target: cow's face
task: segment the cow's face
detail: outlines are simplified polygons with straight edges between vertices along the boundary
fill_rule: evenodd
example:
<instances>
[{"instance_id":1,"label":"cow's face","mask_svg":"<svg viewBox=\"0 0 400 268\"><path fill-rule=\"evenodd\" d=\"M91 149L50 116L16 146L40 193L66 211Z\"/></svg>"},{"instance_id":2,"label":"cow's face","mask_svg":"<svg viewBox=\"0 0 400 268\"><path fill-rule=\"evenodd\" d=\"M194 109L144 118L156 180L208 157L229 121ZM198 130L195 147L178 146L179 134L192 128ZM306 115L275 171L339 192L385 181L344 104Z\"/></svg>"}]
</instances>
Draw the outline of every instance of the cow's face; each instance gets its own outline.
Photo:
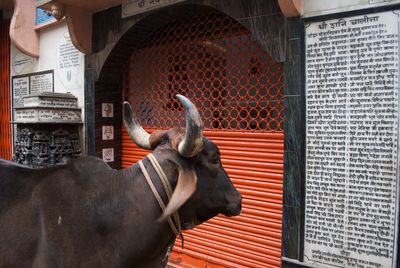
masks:
<instances>
[{"instance_id":1,"label":"cow's face","mask_svg":"<svg viewBox=\"0 0 400 268\"><path fill-rule=\"evenodd\" d=\"M124 103L124 122L128 132L135 143L140 147L145 149L154 150L154 155L165 164L168 169L175 169L177 174L177 180L174 192L162 217L164 219L178 210L181 217L182 224L184 229L188 229L209 219L217 214L222 213L227 216L231 216L238 215L241 210L241 196L233 185L222 166L220 157L220 153L216 145L202 135L201 120L200 115L194 105L185 96L177 95L186 112L186 129L177 128L168 130L154 132L151 135L145 132L133 115L129 103Z\"/></svg>"},{"instance_id":2,"label":"cow's face","mask_svg":"<svg viewBox=\"0 0 400 268\"><path fill-rule=\"evenodd\" d=\"M183 229L189 229L221 213L227 216L235 216L240 214L241 210L241 196L232 183L224 169L221 163L220 153L216 145L208 139L204 138L204 143L203 150L197 155L187 161L192 161L197 177L197 189L189 199L182 207L179 212L183 225Z\"/></svg>"}]
</instances>

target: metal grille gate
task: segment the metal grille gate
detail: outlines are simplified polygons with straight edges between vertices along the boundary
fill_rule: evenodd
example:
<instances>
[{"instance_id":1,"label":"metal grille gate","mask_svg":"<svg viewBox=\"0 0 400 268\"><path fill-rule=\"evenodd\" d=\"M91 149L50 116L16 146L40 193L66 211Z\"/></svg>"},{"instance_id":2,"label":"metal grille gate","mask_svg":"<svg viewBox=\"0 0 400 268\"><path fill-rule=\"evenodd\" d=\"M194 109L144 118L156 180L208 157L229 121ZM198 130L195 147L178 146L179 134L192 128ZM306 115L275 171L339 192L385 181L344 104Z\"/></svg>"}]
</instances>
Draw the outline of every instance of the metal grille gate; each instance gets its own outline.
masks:
<instances>
[{"instance_id":1,"label":"metal grille gate","mask_svg":"<svg viewBox=\"0 0 400 268\"><path fill-rule=\"evenodd\" d=\"M10 104L10 70L9 66L10 62L10 49L9 26L9 21L3 20L0 23L0 90L0 158L6 159L10 160L12 156L11 135L11 128L10 121L11 117Z\"/></svg>"},{"instance_id":2,"label":"metal grille gate","mask_svg":"<svg viewBox=\"0 0 400 268\"><path fill-rule=\"evenodd\" d=\"M188 96L195 104L202 116L205 134L219 146L222 156L222 163L235 185L243 196L243 211L240 217L230 218L219 216L193 230L185 232L185 250L175 247L169 265L179 267L280 267L281 239L283 152L283 65L274 61L262 48L245 28L231 18L220 14L189 17L160 29L134 51L126 67L124 81L125 98L130 101L135 114L139 115L142 125L150 132L155 129L164 129L182 125L184 121L181 106L174 96L178 93ZM125 130L123 130L122 163L124 168L136 162L148 153L132 144Z\"/></svg>"}]
</instances>

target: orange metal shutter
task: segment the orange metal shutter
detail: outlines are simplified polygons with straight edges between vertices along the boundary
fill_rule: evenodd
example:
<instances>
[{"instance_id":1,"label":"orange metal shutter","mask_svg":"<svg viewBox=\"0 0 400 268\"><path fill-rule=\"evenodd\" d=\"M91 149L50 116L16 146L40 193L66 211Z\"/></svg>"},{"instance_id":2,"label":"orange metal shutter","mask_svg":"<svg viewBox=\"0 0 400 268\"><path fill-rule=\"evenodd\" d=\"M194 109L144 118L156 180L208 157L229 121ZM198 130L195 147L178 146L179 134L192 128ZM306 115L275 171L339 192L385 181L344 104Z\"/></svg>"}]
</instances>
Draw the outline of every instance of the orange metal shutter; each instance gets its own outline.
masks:
<instances>
[{"instance_id":1,"label":"orange metal shutter","mask_svg":"<svg viewBox=\"0 0 400 268\"><path fill-rule=\"evenodd\" d=\"M11 116L10 111L10 69L10 49L9 26L9 21L2 20L0 27L0 51L1 55L0 60L0 70L1 74L0 81L0 158L6 159L10 160L12 156L11 135L11 129L10 120Z\"/></svg>"},{"instance_id":2,"label":"orange metal shutter","mask_svg":"<svg viewBox=\"0 0 400 268\"><path fill-rule=\"evenodd\" d=\"M243 196L243 211L239 217L230 218L219 216L191 230L184 233L185 243L184 251L180 248L181 244L179 240L175 243L174 253L170 258L169 266L176 267L279 267L281 251L282 188L283 152L283 133L252 133L218 132L205 131L205 135L215 142L221 150L223 165L234 184ZM122 152L123 166L127 167L143 158L148 152L137 147L132 143L126 131L123 130L123 148Z\"/></svg>"},{"instance_id":3,"label":"orange metal shutter","mask_svg":"<svg viewBox=\"0 0 400 268\"><path fill-rule=\"evenodd\" d=\"M195 104L202 116L205 135L215 142L221 150L223 165L234 183L243 196L243 213L238 217L230 218L219 216L185 233L185 249L180 249L180 240L176 244L168 265L175 267L280 267L281 250L283 147L283 65L274 61L243 26L223 14L213 14L187 18L175 23L163 27L134 51L127 65L124 80L125 98L130 101L143 126L150 132L154 130L180 126L184 120L182 108L174 96L178 93L188 96ZM122 166L128 167L149 153L136 147L130 140L125 130L122 130Z\"/></svg>"}]
</instances>

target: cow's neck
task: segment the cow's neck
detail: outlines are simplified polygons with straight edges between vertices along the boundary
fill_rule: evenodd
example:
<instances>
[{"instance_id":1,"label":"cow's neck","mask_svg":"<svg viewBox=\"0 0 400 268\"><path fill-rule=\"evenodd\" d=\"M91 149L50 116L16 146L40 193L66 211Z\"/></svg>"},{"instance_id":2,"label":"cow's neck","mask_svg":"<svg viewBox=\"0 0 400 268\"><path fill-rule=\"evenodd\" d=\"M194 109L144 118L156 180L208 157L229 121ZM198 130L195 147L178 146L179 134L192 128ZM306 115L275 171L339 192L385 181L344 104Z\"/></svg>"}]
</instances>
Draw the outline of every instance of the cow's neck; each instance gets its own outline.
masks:
<instances>
[{"instance_id":1,"label":"cow's neck","mask_svg":"<svg viewBox=\"0 0 400 268\"><path fill-rule=\"evenodd\" d=\"M155 259L164 258L169 246L174 240L175 236L171 229L170 225L166 222L159 223L158 218L162 215L162 211L147 182L137 163L129 168L119 171L117 180L122 180L127 202L130 208L125 211L131 216L125 217L126 224L124 223L127 227L132 226L128 231L134 244L132 246L136 251L139 246L141 250L138 257L149 256L145 254L154 254ZM145 157L143 163L163 201L167 205L167 197L162 184L151 164L149 160ZM168 168L162 167L173 188L175 187L178 175L177 171L173 168Z\"/></svg>"}]
</instances>

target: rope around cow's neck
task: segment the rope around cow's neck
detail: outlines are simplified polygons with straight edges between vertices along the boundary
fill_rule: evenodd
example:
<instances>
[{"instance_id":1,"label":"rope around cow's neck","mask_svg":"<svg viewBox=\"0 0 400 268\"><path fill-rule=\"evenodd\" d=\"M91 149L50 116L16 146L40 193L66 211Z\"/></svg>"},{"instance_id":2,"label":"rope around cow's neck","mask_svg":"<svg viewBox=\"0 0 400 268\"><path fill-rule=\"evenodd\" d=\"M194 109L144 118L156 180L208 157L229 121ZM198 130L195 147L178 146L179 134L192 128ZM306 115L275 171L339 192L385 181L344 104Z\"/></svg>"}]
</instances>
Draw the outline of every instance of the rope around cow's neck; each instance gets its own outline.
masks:
<instances>
[{"instance_id":1,"label":"rope around cow's neck","mask_svg":"<svg viewBox=\"0 0 400 268\"><path fill-rule=\"evenodd\" d=\"M165 191L167 195L168 201L169 201L173 193L172 188L165 173L157 160L151 153L146 156L149 158L151 164L155 170L159 177L163 185ZM138 163L144 176L156 199L163 212L165 211L166 207L158 192L154 185L141 159ZM182 243L182 250L184 246L184 240L181 228L180 220L179 215L176 210L173 214L174 222L170 217L166 218L173 232L176 236L180 236Z\"/></svg>"},{"instance_id":2,"label":"rope around cow's neck","mask_svg":"<svg viewBox=\"0 0 400 268\"><path fill-rule=\"evenodd\" d=\"M152 153L151 153L146 157L148 157L153 167L161 180L167 195L169 201L171 199L172 193L173 193L172 188L167 177L159 163ZM177 211L173 212L173 217L178 231L181 232L181 225L179 215Z\"/></svg>"}]
</instances>

